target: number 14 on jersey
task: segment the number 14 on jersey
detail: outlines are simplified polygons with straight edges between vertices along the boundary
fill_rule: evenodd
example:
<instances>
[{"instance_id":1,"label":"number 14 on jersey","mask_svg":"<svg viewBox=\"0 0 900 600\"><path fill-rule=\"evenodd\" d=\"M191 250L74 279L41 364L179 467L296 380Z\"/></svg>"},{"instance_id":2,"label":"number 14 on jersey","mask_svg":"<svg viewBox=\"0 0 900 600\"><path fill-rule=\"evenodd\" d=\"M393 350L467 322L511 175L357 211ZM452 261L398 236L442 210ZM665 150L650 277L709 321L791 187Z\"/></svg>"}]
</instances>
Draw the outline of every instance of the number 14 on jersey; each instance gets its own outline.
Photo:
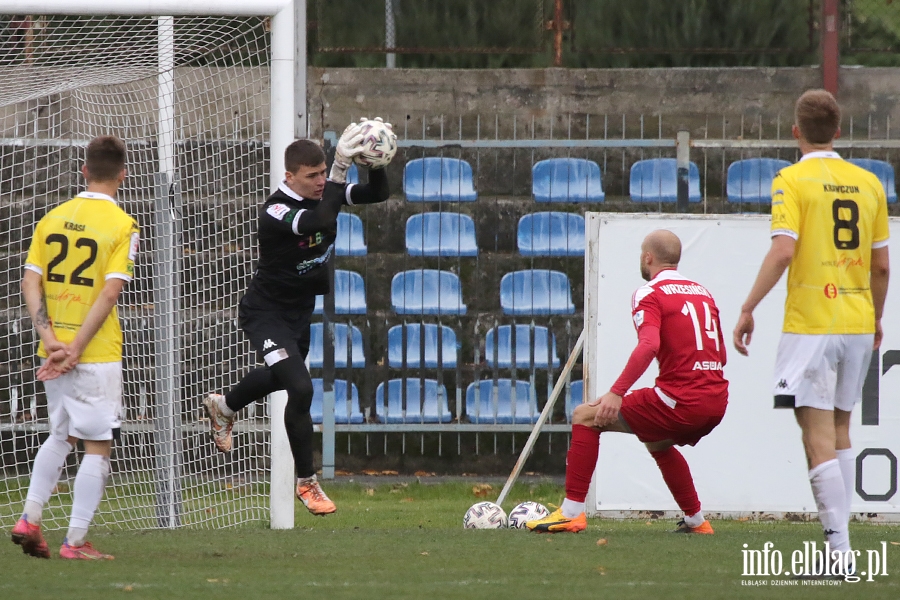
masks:
<instances>
[{"instance_id":1,"label":"number 14 on jersey","mask_svg":"<svg viewBox=\"0 0 900 600\"><path fill-rule=\"evenodd\" d=\"M714 340L716 351L720 351L720 345L718 327L717 321L712 318L712 313L709 305L706 301L702 302L705 316L703 332L701 332L701 328L696 307L693 302L687 300L682 308L681 313L691 318L695 335L696 347L698 351L704 350L704 341L703 334L710 339Z\"/></svg>"}]
</instances>

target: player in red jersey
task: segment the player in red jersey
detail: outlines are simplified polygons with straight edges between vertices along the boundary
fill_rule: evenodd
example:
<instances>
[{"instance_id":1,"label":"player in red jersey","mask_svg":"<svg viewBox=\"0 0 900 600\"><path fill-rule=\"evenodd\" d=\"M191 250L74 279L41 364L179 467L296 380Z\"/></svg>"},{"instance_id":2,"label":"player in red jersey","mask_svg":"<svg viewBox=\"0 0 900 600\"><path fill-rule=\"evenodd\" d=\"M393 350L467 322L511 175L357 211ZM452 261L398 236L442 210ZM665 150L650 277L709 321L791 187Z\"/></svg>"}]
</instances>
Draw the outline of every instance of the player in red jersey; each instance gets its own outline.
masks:
<instances>
[{"instance_id":1,"label":"player in red jersey","mask_svg":"<svg viewBox=\"0 0 900 600\"><path fill-rule=\"evenodd\" d=\"M713 529L703 515L688 464L674 445L694 445L717 426L723 417L727 406L728 382L723 376L726 354L716 302L705 287L679 274L676 269L681 255L681 242L673 232L658 229L647 236L641 246L640 272L647 283L635 292L632 305L632 317L639 339L622 374L606 394L593 402L576 407L573 416L572 438L567 457L566 497L561 507L546 518L526 523L530 530L542 532L577 532L586 529L585 500L598 456L600 432L610 431L635 434L645 444L659 467L666 483L685 516L675 532L713 534ZM655 387L628 391L649 366L655 356L660 364Z\"/></svg>"}]
</instances>

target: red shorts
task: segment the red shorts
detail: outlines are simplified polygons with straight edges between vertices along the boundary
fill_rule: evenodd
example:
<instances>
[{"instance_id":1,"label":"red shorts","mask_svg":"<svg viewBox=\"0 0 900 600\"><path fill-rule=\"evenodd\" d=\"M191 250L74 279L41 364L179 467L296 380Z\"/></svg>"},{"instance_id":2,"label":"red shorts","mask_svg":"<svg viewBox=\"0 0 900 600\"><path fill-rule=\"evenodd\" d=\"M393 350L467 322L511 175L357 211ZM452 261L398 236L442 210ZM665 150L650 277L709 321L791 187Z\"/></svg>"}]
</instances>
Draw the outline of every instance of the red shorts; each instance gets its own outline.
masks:
<instances>
[{"instance_id":1,"label":"red shorts","mask_svg":"<svg viewBox=\"0 0 900 600\"><path fill-rule=\"evenodd\" d=\"M721 403L715 402L689 406L677 402L673 409L666 405L653 388L643 388L632 391L624 396L619 414L641 442L655 442L672 439L677 445L694 445L716 427L724 416L727 399L723 399Z\"/></svg>"}]
</instances>

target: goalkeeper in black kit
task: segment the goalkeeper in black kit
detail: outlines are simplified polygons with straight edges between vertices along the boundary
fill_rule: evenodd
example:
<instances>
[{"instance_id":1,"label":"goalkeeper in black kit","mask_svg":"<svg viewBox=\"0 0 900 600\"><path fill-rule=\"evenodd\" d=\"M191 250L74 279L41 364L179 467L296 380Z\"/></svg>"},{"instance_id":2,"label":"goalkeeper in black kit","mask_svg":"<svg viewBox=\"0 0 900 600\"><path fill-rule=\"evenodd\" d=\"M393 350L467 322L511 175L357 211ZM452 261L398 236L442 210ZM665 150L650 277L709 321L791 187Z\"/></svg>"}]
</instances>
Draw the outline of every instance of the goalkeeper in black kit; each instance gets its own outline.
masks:
<instances>
[{"instance_id":1,"label":"goalkeeper in black kit","mask_svg":"<svg viewBox=\"0 0 900 600\"><path fill-rule=\"evenodd\" d=\"M310 342L310 322L317 296L329 293L327 264L334 252L338 214L343 206L378 203L389 199L387 176L383 169L369 170L369 184L355 185L346 183L346 174L354 157L363 151L362 123L349 125L339 140L330 174L326 180L326 158L321 146L310 140L296 140L285 149L285 179L261 208L258 230L259 255L257 269L239 305L239 324L266 365L249 371L235 388L223 395L213 393L204 399L203 405L209 417L215 446L222 453L232 449L232 427L237 411L277 390L286 390L288 397L284 420L297 475L296 495L313 515L333 514L337 509L318 484L313 459L313 425L310 412L314 385L305 364ZM394 137L389 124L384 124Z\"/></svg>"}]
</instances>

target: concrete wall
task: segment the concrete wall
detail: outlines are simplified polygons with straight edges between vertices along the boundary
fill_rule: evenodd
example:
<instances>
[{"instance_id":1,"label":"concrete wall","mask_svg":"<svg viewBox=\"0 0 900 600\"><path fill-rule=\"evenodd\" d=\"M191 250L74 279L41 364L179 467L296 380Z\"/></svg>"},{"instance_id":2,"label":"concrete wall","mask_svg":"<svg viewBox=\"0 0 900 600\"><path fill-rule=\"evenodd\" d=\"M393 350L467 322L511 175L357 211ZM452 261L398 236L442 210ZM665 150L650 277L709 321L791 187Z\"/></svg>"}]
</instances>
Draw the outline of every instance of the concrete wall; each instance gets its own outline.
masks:
<instances>
[{"instance_id":1,"label":"concrete wall","mask_svg":"<svg viewBox=\"0 0 900 600\"><path fill-rule=\"evenodd\" d=\"M554 69L472 70L309 69L309 112L313 136L326 129L341 131L347 122L360 116L380 115L393 122L399 132L407 120L417 123L417 133L421 133L421 117L430 116L431 134L435 134L436 116L483 115L482 136L493 137L493 115L519 116L519 127L535 118L538 136L549 131L550 116L561 120L567 114L663 116L663 136L683 127L690 127L696 135L703 135L708 122L709 137L721 137L722 117L736 122L743 115L747 123L761 119L763 127L774 126L779 117L789 125L795 99L805 89L822 86L818 67L798 68L705 68L578 70ZM894 123L900 116L900 68L842 68L840 100L846 117L854 116L854 122L867 125L869 115L873 117L873 138L885 135L888 116ZM452 117L445 126L447 138L458 136ZM500 137L511 136L511 120L503 119ZM463 137L474 130L474 122L463 124Z\"/></svg>"},{"instance_id":2,"label":"concrete wall","mask_svg":"<svg viewBox=\"0 0 900 600\"><path fill-rule=\"evenodd\" d=\"M626 115L628 136L639 135L639 115L649 120L661 115L663 135L668 136L680 127L690 127L695 134L721 138L723 117L730 123L726 133L737 132L742 115L749 134L759 121L765 129L779 121L790 123L794 100L803 90L821 85L820 71L817 67L787 68L578 69L438 70L309 68L308 75L309 120L312 135L319 138L324 130L341 131L350 120L379 114L394 123L400 133L408 122L410 137L420 137L423 116L428 137L440 135L440 116L444 115L445 137L459 137L458 117L463 116L463 137L476 135L476 115L481 115L481 137L494 137L494 117L499 115L499 137L512 137L512 116L516 117L517 137L530 136L531 120L535 120L535 135L546 136L553 123L555 138L568 135L568 115L594 115L591 138L600 135L596 117L608 115L615 126ZM113 83L70 91L80 83L77 77L54 72L48 76L55 93L49 101L31 101L0 107L0 137L31 135L87 135L92 127L132 137L155 136L156 77L125 83ZM183 68L176 70L177 122L185 137L256 139L268 133L261 125L268 117L269 83L266 69L236 66L232 68ZM845 130L852 115L855 129L867 126L871 115L873 138L887 135L887 120L900 119L900 68L846 68L840 71L840 100L845 112ZM119 104L131 104L130 108L98 111L89 107L92 95L115 93ZM572 136L583 136L585 126L574 123ZM7 69L0 71L0 79L22 76ZM657 136L659 127L645 123L646 131Z\"/></svg>"}]
</instances>

